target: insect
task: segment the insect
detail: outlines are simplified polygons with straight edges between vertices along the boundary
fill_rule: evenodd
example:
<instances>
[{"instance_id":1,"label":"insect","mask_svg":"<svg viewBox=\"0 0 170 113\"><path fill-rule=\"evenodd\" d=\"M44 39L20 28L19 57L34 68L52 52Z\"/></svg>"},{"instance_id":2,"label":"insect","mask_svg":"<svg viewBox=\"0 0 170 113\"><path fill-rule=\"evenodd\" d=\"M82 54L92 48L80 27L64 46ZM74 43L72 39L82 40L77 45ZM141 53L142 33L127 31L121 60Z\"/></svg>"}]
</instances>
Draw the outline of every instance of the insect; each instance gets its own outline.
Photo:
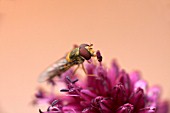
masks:
<instances>
[{"instance_id":1,"label":"insect","mask_svg":"<svg viewBox=\"0 0 170 113\"><path fill-rule=\"evenodd\" d=\"M86 59L87 61L91 59L91 57L96 57L96 53L94 52L93 47L92 49L93 44L87 45L89 44L81 44L81 45L76 47L65 56L60 59L50 66L41 74L39 78L39 82L47 81L48 80L52 80L55 76L59 76L60 77L62 73L63 73L73 66L76 65L77 65L77 67L74 71L73 74L74 76L74 74L81 64L84 71L86 73L83 63Z\"/></svg>"}]
</instances>

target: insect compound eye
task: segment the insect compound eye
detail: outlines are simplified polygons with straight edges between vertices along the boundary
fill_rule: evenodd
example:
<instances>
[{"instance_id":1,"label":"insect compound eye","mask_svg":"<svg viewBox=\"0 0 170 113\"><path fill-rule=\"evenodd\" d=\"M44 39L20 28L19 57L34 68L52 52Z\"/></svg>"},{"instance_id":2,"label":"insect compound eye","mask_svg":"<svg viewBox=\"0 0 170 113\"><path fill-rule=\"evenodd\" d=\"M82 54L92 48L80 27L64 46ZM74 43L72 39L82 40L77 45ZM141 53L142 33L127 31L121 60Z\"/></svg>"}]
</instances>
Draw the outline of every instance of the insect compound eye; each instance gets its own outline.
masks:
<instances>
[{"instance_id":1,"label":"insect compound eye","mask_svg":"<svg viewBox=\"0 0 170 113\"><path fill-rule=\"evenodd\" d=\"M87 60L89 60L91 57L91 53L84 47L90 46L87 44L81 44L79 47L79 54L84 58Z\"/></svg>"}]
</instances>

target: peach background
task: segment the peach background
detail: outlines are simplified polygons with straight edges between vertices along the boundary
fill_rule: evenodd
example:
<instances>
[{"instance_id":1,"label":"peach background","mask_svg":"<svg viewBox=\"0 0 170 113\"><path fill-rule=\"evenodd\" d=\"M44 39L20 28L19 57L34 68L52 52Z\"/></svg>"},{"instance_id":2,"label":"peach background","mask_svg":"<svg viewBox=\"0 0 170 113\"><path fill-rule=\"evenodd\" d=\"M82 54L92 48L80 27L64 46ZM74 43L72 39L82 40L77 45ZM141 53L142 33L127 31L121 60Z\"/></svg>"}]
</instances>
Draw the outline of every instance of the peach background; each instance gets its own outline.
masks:
<instances>
[{"instance_id":1,"label":"peach background","mask_svg":"<svg viewBox=\"0 0 170 113\"><path fill-rule=\"evenodd\" d=\"M95 49L100 49L104 57L104 61L109 65L110 61L114 58L118 59L119 64L129 72L135 69L141 70L144 79L149 81L149 85L158 84L163 87L163 98L169 98L170 93L170 47L170 0L103 0L105 1L97 0L83 0L85 1L77 0L27 0L0 0L0 109L1 109L0 113L37 113L39 107L34 107L30 106L30 102L37 87L42 84L37 83L38 76L42 71L43 69L69 51L73 44L89 43L93 43Z\"/></svg>"}]
</instances>

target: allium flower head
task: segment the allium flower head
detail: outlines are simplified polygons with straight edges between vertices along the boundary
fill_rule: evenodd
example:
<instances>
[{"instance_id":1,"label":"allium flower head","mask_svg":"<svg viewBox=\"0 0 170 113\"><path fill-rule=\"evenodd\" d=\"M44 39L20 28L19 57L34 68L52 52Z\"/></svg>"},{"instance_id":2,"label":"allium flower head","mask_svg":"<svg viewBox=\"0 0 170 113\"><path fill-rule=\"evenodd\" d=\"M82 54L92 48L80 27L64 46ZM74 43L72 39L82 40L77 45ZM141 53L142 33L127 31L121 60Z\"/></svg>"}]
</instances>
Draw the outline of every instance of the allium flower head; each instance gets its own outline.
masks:
<instances>
[{"instance_id":1,"label":"allium flower head","mask_svg":"<svg viewBox=\"0 0 170 113\"><path fill-rule=\"evenodd\" d=\"M55 94L55 89L51 92L47 92L41 89L35 94L35 98L34 103L39 104L46 103L50 105L46 111L39 110L40 113L168 113L168 102L160 100L160 87L154 86L149 88L147 82L141 78L139 72L135 71L136 72L128 73L119 67L115 60L113 60L110 69L105 68L102 64L102 57L99 52L97 52L98 58L98 62L90 61L92 63L86 64L85 68L87 72L86 76L82 81L77 79L82 75L72 75L74 70L70 69L62 74L61 78L59 78L67 87L59 89L63 95L59 94ZM57 82L53 81L51 87L57 86Z\"/></svg>"}]
</instances>

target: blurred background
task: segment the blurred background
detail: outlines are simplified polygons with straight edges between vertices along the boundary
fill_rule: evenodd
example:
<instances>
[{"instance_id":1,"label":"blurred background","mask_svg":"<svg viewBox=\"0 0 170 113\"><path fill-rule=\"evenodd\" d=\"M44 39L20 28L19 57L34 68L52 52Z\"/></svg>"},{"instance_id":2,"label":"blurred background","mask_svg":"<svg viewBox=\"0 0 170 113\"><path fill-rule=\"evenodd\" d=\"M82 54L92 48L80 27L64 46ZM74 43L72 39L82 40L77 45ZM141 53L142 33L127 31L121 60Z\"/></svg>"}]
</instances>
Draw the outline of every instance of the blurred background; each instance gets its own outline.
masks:
<instances>
[{"instance_id":1,"label":"blurred background","mask_svg":"<svg viewBox=\"0 0 170 113\"><path fill-rule=\"evenodd\" d=\"M55 0L0 0L0 113L38 113L39 107L34 107L30 105L37 87L43 85L37 82L37 79L40 73L49 65L61 57L73 47L73 44L89 43L93 43L96 50L100 50L103 55L105 64L109 66L112 59L116 59L122 68L129 72L133 70L138 70L142 73L142 77L149 82L149 86L157 84L161 86L163 91L162 96L163 99L170 99L170 81L169 83L170 75L170 0L98 0L86 0L82 1L78 0L61 0L63 1Z\"/></svg>"}]
</instances>

